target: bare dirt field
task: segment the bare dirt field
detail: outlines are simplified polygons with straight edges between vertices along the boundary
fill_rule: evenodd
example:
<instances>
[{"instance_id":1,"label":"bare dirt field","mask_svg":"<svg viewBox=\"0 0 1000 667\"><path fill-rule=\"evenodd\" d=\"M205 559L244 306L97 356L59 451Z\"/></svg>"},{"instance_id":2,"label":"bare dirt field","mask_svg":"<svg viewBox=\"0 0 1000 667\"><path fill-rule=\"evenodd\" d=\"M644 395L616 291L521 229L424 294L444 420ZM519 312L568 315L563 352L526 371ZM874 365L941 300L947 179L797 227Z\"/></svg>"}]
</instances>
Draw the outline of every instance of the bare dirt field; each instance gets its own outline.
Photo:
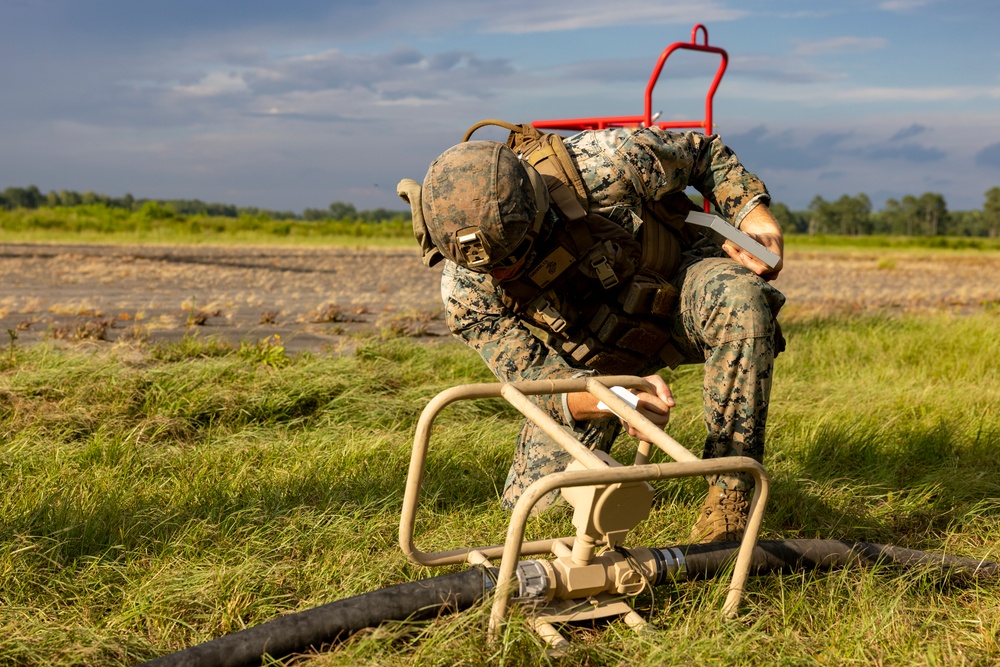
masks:
<instances>
[{"instance_id":1,"label":"bare dirt field","mask_svg":"<svg viewBox=\"0 0 1000 667\"><path fill-rule=\"evenodd\" d=\"M130 340L177 340L186 335L213 336L235 343L279 336L288 351L337 349L355 334L388 330L397 335L434 338L447 335L438 294L439 269L423 268L416 250L362 248L61 245L0 243L0 341L5 344L14 336L18 345L47 340L103 345ZM788 251L785 270L775 284L788 296L786 318L842 313L997 310L1000 300L1000 253L949 253L806 251Z\"/></svg>"}]
</instances>

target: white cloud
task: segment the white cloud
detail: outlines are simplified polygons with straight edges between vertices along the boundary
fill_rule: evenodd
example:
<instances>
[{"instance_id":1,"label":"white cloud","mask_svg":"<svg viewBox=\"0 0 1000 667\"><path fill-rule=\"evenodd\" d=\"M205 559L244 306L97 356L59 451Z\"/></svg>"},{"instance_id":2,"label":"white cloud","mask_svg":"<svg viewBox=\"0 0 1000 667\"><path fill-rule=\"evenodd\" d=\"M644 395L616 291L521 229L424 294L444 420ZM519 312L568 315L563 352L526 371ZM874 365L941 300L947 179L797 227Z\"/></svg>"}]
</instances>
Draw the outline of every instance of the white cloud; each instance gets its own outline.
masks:
<instances>
[{"instance_id":1,"label":"white cloud","mask_svg":"<svg viewBox=\"0 0 1000 667\"><path fill-rule=\"evenodd\" d=\"M840 99L855 102L928 102L959 101L983 98L992 99L1000 99L1000 87L994 86L954 86L952 87L902 88L898 87L866 87L844 90L837 93Z\"/></svg>"},{"instance_id":2,"label":"white cloud","mask_svg":"<svg viewBox=\"0 0 1000 667\"><path fill-rule=\"evenodd\" d=\"M747 10L735 9L711 0L704 0L700 2L649 2L645 0L619 0L613 3L602 0L582 0L571 3L540 3L535 0L522 0L505 3L503 11L493 12L493 5L489 17L482 17L484 24L481 29L485 32L522 34L535 32L566 31L590 28L608 28L627 25L670 24L692 24L692 17L703 23L737 20L749 14Z\"/></svg>"},{"instance_id":3,"label":"white cloud","mask_svg":"<svg viewBox=\"0 0 1000 667\"><path fill-rule=\"evenodd\" d=\"M141 87L141 94L163 124L163 115L173 112L189 118L196 115L205 121L238 124L241 116L322 122L385 120L400 113L399 108L434 107L490 104L510 83L515 70L508 60L484 58L466 50L430 54L408 47L399 47L391 50L367 54L347 54L338 49L323 49L287 57L261 58L257 66L202 65L203 71L188 84L176 84L177 72L165 72L161 81L152 81ZM522 73L517 83L522 89L531 77ZM244 97L236 106L230 98L237 93Z\"/></svg>"},{"instance_id":4,"label":"white cloud","mask_svg":"<svg viewBox=\"0 0 1000 667\"><path fill-rule=\"evenodd\" d=\"M247 92L249 89L241 74L234 72L209 72L196 84L184 86L175 86L174 90L182 94L200 97L206 97Z\"/></svg>"},{"instance_id":5,"label":"white cloud","mask_svg":"<svg viewBox=\"0 0 1000 667\"><path fill-rule=\"evenodd\" d=\"M909 11L933 4L933 0L885 0L878 5L879 9L894 12L905 12Z\"/></svg>"},{"instance_id":6,"label":"white cloud","mask_svg":"<svg viewBox=\"0 0 1000 667\"><path fill-rule=\"evenodd\" d=\"M995 171L974 168L974 162L985 146L1000 145L1000 134L993 115L986 113L927 113L913 109L897 113L865 117L862 122L847 116L837 119L807 119L767 125L729 123L730 128L723 136L749 168L764 179L776 200L795 208L804 208L815 194L834 200L842 194L868 193L879 208L886 197L898 198L907 194L918 195L925 191L944 192L951 210L964 210L981 207L983 193L995 183ZM918 134L920 142L908 141L900 144L894 140L901 136L913 139ZM934 182L944 175L955 175L950 183ZM955 127L963 127L963 132L954 132Z\"/></svg>"},{"instance_id":7,"label":"white cloud","mask_svg":"<svg viewBox=\"0 0 1000 667\"><path fill-rule=\"evenodd\" d=\"M847 103L860 105L898 102L909 105L915 103L950 103L1000 99L1000 86L993 85L977 86L930 86L926 87L852 86L838 82L818 82L812 85L803 85L793 80L790 85L777 85L761 86L749 77L740 80L733 78L726 83L726 94L733 99L762 100L773 102L788 102L799 103L806 107L828 107Z\"/></svg>"},{"instance_id":8,"label":"white cloud","mask_svg":"<svg viewBox=\"0 0 1000 667\"><path fill-rule=\"evenodd\" d=\"M841 53L861 53L884 48L887 44L887 40L879 37L867 38L844 36L829 39L805 42L799 42L793 50L793 55L802 56L810 56Z\"/></svg>"},{"instance_id":9,"label":"white cloud","mask_svg":"<svg viewBox=\"0 0 1000 667\"><path fill-rule=\"evenodd\" d=\"M846 75L821 70L814 66L811 62L779 56L762 55L732 56L730 63L730 70L733 75L774 83L790 85L810 84L844 79Z\"/></svg>"}]
</instances>

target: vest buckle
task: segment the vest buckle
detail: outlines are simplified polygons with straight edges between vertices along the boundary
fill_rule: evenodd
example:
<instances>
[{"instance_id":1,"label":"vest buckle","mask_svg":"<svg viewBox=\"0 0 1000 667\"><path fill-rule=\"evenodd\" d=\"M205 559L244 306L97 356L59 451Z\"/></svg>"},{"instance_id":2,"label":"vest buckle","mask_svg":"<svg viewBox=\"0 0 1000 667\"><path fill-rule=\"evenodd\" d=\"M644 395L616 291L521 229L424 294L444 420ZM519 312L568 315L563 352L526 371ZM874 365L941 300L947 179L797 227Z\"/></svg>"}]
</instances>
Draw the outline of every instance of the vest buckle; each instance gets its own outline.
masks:
<instances>
[{"instance_id":1,"label":"vest buckle","mask_svg":"<svg viewBox=\"0 0 1000 667\"><path fill-rule=\"evenodd\" d=\"M604 255L592 261L592 267L605 290L610 289L618 285L619 281L612 267Z\"/></svg>"},{"instance_id":2,"label":"vest buckle","mask_svg":"<svg viewBox=\"0 0 1000 667\"><path fill-rule=\"evenodd\" d=\"M546 326L554 333L558 333L564 330L567 326L567 322L563 316L559 313L548 299L543 298L539 306L537 311Z\"/></svg>"}]
</instances>

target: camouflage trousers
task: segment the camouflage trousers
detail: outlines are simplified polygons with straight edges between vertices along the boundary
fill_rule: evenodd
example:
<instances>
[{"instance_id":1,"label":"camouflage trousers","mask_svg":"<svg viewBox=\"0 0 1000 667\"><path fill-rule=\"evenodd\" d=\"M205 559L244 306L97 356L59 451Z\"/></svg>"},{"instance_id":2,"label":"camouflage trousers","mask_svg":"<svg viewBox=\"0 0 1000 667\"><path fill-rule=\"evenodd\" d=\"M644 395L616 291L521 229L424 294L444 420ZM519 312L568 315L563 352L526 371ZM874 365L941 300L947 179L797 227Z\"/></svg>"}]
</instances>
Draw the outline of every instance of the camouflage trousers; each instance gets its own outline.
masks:
<instances>
[{"instance_id":1,"label":"camouflage trousers","mask_svg":"<svg viewBox=\"0 0 1000 667\"><path fill-rule=\"evenodd\" d=\"M740 455L762 461L774 356L784 346L774 320L785 299L783 295L768 283L731 259L714 257L696 261L681 272L673 282L680 290L679 309L668 322L675 346L687 363L704 363L703 406L707 433L703 456L707 458ZM528 420L519 434L513 463L509 471L502 497L502 505L509 510L528 486L543 476L563 470L572 458L537 426ZM608 452L622 427L618 419L603 419L579 424L575 435L587 446ZM752 484L749 475L718 475L708 481L724 488L746 488ZM536 511L541 511L559 501L556 491L536 504ZM635 374L645 375L659 370L656 366L634 369Z\"/></svg>"}]
</instances>

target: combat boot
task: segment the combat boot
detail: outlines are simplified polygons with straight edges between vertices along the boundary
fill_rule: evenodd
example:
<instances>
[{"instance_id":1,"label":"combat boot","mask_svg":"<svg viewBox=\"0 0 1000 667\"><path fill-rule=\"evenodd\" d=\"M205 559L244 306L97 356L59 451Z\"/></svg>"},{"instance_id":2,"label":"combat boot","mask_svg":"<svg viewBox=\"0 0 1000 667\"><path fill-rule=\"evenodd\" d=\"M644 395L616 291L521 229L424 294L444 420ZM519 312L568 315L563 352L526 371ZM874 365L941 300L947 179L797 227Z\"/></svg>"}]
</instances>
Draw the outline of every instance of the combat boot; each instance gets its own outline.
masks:
<instances>
[{"instance_id":1,"label":"combat boot","mask_svg":"<svg viewBox=\"0 0 1000 667\"><path fill-rule=\"evenodd\" d=\"M748 516L751 493L750 489L738 490L724 489L718 486L710 485L706 500L691 533L690 543L699 543L740 541L744 534Z\"/></svg>"}]
</instances>

